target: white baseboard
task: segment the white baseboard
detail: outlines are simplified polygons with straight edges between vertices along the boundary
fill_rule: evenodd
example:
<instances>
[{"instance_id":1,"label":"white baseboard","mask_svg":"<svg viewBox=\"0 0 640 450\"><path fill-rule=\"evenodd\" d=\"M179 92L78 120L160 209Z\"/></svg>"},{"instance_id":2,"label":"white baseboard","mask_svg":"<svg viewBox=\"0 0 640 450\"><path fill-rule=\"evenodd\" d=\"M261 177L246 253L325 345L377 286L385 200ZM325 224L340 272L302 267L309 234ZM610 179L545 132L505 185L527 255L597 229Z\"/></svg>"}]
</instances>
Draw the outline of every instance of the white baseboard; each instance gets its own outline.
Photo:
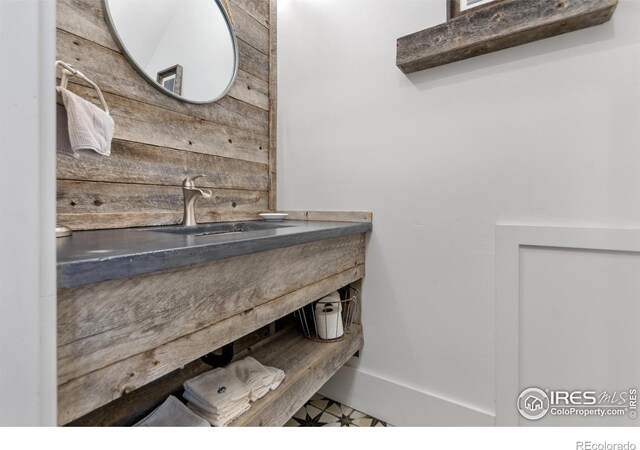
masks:
<instances>
[{"instance_id":1,"label":"white baseboard","mask_svg":"<svg viewBox=\"0 0 640 450\"><path fill-rule=\"evenodd\" d=\"M332 399L350 406L396 426L495 426L495 414L449 400L349 366L345 366L321 388L320 393Z\"/></svg>"}]
</instances>

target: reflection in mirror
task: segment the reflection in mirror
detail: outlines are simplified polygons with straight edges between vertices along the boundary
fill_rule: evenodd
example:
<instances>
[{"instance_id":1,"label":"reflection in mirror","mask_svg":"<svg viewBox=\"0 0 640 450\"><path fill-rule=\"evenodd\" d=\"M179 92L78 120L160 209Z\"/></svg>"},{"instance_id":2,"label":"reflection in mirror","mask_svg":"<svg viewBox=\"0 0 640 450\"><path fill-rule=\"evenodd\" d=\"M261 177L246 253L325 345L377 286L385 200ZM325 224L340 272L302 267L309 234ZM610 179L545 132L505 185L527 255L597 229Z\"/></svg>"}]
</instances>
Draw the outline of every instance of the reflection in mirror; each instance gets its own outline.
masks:
<instances>
[{"instance_id":1,"label":"reflection in mirror","mask_svg":"<svg viewBox=\"0 0 640 450\"><path fill-rule=\"evenodd\" d=\"M208 103L221 98L231 86L236 74L238 61L237 46L231 23L224 8L219 0L103 0L106 19L114 38L132 65L156 87L169 95L196 103Z\"/></svg>"}]
</instances>

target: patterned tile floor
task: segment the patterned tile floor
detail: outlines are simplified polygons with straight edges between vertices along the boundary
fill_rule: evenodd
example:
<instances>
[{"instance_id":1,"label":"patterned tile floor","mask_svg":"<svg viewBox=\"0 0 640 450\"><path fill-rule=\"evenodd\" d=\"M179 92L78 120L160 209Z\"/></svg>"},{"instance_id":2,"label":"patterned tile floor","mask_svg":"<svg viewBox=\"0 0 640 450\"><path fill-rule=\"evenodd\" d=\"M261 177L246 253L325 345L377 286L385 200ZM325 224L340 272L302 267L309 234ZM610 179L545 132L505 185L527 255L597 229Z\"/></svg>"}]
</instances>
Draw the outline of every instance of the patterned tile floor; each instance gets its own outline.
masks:
<instances>
[{"instance_id":1,"label":"patterned tile floor","mask_svg":"<svg viewBox=\"0 0 640 450\"><path fill-rule=\"evenodd\" d=\"M391 426L386 423L354 409L317 394L315 394L294 416L284 426L313 427L384 427Z\"/></svg>"}]
</instances>

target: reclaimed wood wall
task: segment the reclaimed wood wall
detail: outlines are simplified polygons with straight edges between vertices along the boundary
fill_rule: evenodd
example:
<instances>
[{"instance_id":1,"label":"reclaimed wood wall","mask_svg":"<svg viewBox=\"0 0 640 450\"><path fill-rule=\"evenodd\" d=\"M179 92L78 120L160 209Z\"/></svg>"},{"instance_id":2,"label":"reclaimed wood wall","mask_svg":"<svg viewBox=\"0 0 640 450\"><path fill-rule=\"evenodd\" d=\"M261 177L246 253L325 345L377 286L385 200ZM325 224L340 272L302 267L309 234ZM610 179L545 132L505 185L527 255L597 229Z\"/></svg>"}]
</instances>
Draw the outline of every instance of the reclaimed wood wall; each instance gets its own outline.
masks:
<instances>
[{"instance_id":1,"label":"reclaimed wood wall","mask_svg":"<svg viewBox=\"0 0 640 450\"><path fill-rule=\"evenodd\" d=\"M256 218L258 213L275 209L276 50L275 0L230 0L229 4L238 41L240 58L238 76L228 95L214 103L202 105L183 102L162 94L137 73L121 53L108 30L103 15L101 0L57 0L57 58L75 66L101 87L115 122L115 134L110 158L94 154L83 154L77 157L59 152L57 159L57 202L58 222L78 230L172 224L181 222L183 200L180 182L188 175L206 174L197 184L215 191L212 199L200 199L196 208L198 222L214 222ZM95 91L77 79L70 78L69 89L99 105Z\"/></svg>"}]
</instances>

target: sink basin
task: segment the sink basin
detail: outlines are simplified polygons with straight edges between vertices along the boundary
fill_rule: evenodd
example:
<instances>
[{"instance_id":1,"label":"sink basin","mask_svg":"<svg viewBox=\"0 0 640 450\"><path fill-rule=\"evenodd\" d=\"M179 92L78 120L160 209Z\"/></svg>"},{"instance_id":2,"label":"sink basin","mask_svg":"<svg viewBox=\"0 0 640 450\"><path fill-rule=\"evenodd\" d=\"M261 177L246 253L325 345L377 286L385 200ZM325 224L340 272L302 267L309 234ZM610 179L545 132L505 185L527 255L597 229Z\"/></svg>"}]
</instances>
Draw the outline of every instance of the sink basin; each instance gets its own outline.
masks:
<instances>
[{"instance_id":1,"label":"sink basin","mask_svg":"<svg viewBox=\"0 0 640 450\"><path fill-rule=\"evenodd\" d=\"M274 229L290 227L294 225L289 225L252 221L245 222L215 223L201 224L190 227L186 227L182 225L157 227L151 228L144 228L139 230L185 235L202 236L206 236L254 231L270 230Z\"/></svg>"}]
</instances>

